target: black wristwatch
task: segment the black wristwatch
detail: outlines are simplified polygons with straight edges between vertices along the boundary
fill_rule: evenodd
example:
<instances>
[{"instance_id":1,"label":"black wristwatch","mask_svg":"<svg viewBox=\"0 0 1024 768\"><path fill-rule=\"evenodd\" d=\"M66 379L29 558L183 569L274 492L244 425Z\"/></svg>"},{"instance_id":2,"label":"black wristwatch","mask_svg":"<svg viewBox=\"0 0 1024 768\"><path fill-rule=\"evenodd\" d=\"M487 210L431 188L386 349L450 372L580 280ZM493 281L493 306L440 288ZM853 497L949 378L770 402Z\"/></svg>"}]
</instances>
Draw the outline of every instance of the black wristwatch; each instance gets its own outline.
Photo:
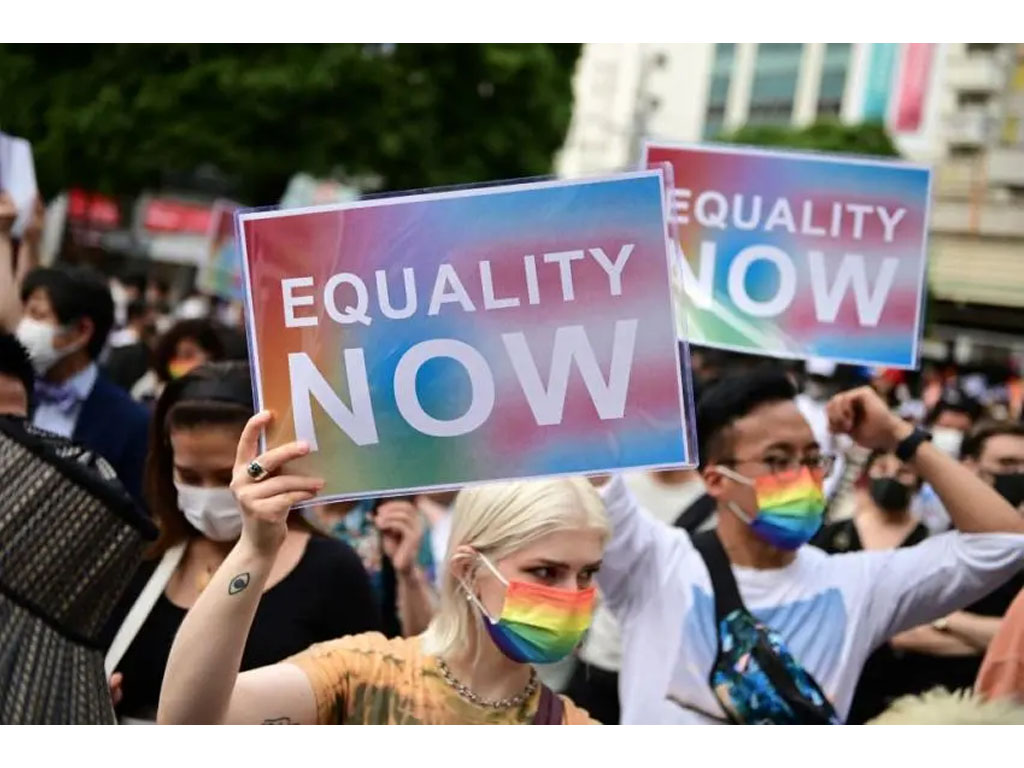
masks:
<instances>
[{"instance_id":1,"label":"black wristwatch","mask_svg":"<svg viewBox=\"0 0 1024 768\"><path fill-rule=\"evenodd\" d=\"M921 444L926 441L930 441L932 437L930 433L916 426L912 433L897 444L894 453L904 463L909 462L914 456Z\"/></svg>"}]
</instances>

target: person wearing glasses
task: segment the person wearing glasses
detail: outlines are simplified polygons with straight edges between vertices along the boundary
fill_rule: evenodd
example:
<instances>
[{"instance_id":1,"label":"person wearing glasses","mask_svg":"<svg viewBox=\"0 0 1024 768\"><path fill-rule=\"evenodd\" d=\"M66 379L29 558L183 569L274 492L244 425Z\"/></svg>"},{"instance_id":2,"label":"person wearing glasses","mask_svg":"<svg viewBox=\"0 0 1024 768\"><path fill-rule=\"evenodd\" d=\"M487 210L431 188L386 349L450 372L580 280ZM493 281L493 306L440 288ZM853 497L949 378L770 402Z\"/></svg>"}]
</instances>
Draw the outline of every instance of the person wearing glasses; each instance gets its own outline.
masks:
<instances>
[{"instance_id":1,"label":"person wearing glasses","mask_svg":"<svg viewBox=\"0 0 1024 768\"><path fill-rule=\"evenodd\" d=\"M827 408L830 429L871 450L892 452L938 491L958 530L907 548L832 555L807 544L821 527L824 509L823 483L832 465L794 401L795 388L782 372L770 368L726 377L703 394L697 410L700 468L708 493L717 501L717 526L710 539L665 527L639 507L619 476L600 487L614 530L597 581L624 631L620 689L623 723L845 722L862 667L874 648L902 631L940 619L964 607L1006 581L1024 565L1024 519L988 484L929 443L927 434L896 417L870 388L862 387L832 397Z\"/></svg>"}]
</instances>

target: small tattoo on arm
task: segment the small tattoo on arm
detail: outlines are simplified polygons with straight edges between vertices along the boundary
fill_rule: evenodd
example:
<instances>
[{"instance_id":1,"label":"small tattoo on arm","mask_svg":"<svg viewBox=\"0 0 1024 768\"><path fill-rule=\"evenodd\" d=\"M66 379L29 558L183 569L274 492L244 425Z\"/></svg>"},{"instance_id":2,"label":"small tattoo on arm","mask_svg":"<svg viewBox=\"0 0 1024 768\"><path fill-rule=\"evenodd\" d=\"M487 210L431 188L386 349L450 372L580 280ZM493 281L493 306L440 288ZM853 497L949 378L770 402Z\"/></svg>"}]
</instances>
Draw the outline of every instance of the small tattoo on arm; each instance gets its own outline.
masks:
<instances>
[{"instance_id":1,"label":"small tattoo on arm","mask_svg":"<svg viewBox=\"0 0 1024 768\"><path fill-rule=\"evenodd\" d=\"M264 720L263 723L265 725L290 725L295 723L291 718L287 717L280 717L278 718L272 718Z\"/></svg>"},{"instance_id":2,"label":"small tattoo on arm","mask_svg":"<svg viewBox=\"0 0 1024 768\"><path fill-rule=\"evenodd\" d=\"M248 572L244 572L232 578L229 585L229 595L235 595L246 589L250 581L250 575Z\"/></svg>"}]
</instances>

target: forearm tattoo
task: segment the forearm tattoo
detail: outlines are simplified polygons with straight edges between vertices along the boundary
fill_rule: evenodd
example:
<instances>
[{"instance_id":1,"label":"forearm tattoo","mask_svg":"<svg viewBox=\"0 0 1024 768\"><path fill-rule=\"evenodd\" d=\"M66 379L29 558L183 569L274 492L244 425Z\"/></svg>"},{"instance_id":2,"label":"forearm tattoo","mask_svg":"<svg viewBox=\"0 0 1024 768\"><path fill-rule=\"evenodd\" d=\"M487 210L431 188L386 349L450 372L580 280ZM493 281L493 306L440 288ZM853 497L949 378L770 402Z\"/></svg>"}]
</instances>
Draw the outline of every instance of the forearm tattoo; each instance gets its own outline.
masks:
<instances>
[{"instance_id":1,"label":"forearm tattoo","mask_svg":"<svg viewBox=\"0 0 1024 768\"><path fill-rule=\"evenodd\" d=\"M250 582L250 574L247 572L243 572L232 578L229 584L229 595L235 595L245 590Z\"/></svg>"}]
</instances>

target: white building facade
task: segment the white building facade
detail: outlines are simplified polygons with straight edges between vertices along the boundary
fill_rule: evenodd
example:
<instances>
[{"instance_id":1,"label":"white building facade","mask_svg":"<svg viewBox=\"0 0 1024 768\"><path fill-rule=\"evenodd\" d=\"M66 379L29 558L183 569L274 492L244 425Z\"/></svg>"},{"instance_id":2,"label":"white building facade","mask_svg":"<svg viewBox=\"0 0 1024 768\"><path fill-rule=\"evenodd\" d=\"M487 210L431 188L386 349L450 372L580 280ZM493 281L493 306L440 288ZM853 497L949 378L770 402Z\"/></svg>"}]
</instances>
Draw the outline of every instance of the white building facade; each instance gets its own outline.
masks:
<instances>
[{"instance_id":1,"label":"white building facade","mask_svg":"<svg viewBox=\"0 0 1024 768\"><path fill-rule=\"evenodd\" d=\"M574 116L556 167L566 177L634 168L645 137L687 142L706 141L747 124L776 124L800 127L828 117L847 123L883 121L904 159L930 165L936 170L931 221L930 285L939 306L932 328L965 360L984 345L1016 350L1024 362L1020 309L1024 307L1024 46L1017 44L740 43L736 44L596 44L584 46L574 81ZM965 340L963 328L978 326Z\"/></svg>"}]
</instances>

